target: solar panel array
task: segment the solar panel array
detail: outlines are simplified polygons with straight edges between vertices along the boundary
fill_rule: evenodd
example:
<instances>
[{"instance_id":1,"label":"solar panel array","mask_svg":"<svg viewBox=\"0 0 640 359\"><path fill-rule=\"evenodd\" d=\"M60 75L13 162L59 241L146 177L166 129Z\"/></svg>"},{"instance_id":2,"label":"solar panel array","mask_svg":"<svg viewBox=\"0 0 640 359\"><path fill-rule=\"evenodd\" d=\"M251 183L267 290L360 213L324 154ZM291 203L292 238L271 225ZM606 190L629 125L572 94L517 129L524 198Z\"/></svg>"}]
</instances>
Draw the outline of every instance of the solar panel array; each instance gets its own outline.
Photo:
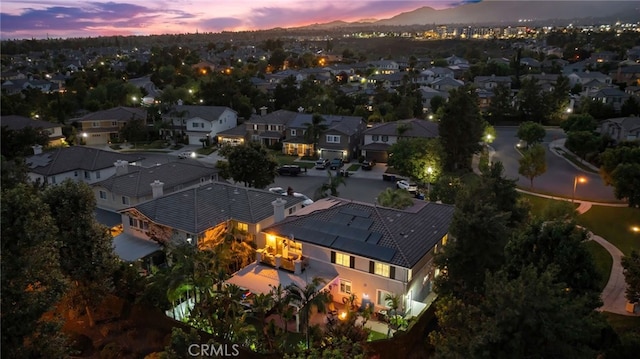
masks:
<instances>
[{"instance_id":1,"label":"solar panel array","mask_svg":"<svg viewBox=\"0 0 640 359\"><path fill-rule=\"evenodd\" d=\"M28 159L29 167L30 168L32 169L38 167L43 167L48 165L51 161L51 155L49 154L44 154L40 156L34 156Z\"/></svg>"},{"instance_id":2,"label":"solar panel array","mask_svg":"<svg viewBox=\"0 0 640 359\"><path fill-rule=\"evenodd\" d=\"M297 239L335 249L365 256L371 258L389 262L396 253L395 249L378 245L383 234L369 230L374 222L369 211L352 208L342 208L327 221L311 218L296 225L288 224L283 225L282 233L293 234Z\"/></svg>"}]
</instances>

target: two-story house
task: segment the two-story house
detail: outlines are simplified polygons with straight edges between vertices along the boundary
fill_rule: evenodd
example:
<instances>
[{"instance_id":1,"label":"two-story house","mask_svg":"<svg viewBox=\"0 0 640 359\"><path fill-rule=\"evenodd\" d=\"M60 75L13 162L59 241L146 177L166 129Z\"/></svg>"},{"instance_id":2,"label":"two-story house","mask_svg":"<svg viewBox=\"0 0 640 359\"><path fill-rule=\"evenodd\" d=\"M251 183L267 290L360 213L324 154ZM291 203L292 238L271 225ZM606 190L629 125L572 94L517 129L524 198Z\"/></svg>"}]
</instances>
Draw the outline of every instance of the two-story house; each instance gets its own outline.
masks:
<instances>
[{"instance_id":1,"label":"two-story house","mask_svg":"<svg viewBox=\"0 0 640 359\"><path fill-rule=\"evenodd\" d=\"M116 174L92 185L98 208L115 211L130 207L155 198L187 188L205 185L218 180L218 171L215 167L203 165L194 161L174 161L147 168L136 166L128 166L126 161L116 162Z\"/></svg>"},{"instance_id":2,"label":"two-story house","mask_svg":"<svg viewBox=\"0 0 640 359\"><path fill-rule=\"evenodd\" d=\"M371 61L366 64L374 70L374 74L390 74L394 73L399 72L399 65L397 62L390 60L380 60L376 61Z\"/></svg>"},{"instance_id":3,"label":"two-story house","mask_svg":"<svg viewBox=\"0 0 640 359\"><path fill-rule=\"evenodd\" d=\"M59 146L65 143L65 138L62 132L62 125L37 119L32 119L21 116L11 115L9 116L4 116L0 117L1 126L10 130L17 131L21 131L29 127L41 130L48 134L49 140L46 146L52 147Z\"/></svg>"},{"instance_id":4,"label":"two-story house","mask_svg":"<svg viewBox=\"0 0 640 359\"><path fill-rule=\"evenodd\" d=\"M298 113L287 125L286 137L283 142L283 153L292 155L307 156L311 155L315 152L318 157L329 159L338 158L348 161L357 155L357 148L360 144L363 132L366 128L366 122L363 117L351 116L322 115L326 129L321 135L318 141L317 148L313 148L314 144L307 140L304 135L305 131L312 122L313 114Z\"/></svg>"},{"instance_id":5,"label":"two-story house","mask_svg":"<svg viewBox=\"0 0 640 359\"><path fill-rule=\"evenodd\" d=\"M214 140L220 132L231 129L237 126L237 112L228 107L222 106L206 106L184 105L176 105L163 117L163 121L171 123L172 130L183 135L187 136L189 144L201 145L205 141L209 142Z\"/></svg>"},{"instance_id":6,"label":"two-story house","mask_svg":"<svg viewBox=\"0 0 640 359\"><path fill-rule=\"evenodd\" d=\"M612 106L615 111L619 112L623 103L631 96L618 88L604 88L593 92L589 96L593 101L600 102L604 104Z\"/></svg>"},{"instance_id":7,"label":"two-story house","mask_svg":"<svg viewBox=\"0 0 640 359\"><path fill-rule=\"evenodd\" d=\"M476 76L474 79L474 85L479 88L487 90L491 90L495 88L501 84L508 88L512 88L511 87L512 80L510 76L500 76L492 75L490 76Z\"/></svg>"},{"instance_id":8,"label":"two-story house","mask_svg":"<svg viewBox=\"0 0 640 359\"><path fill-rule=\"evenodd\" d=\"M612 81L611 77L600 72L594 72L587 71L583 72L579 72L571 73L567 75L571 86L575 86L577 84L584 85L591 81L597 81L605 85L611 85Z\"/></svg>"},{"instance_id":9,"label":"two-story house","mask_svg":"<svg viewBox=\"0 0 640 359\"><path fill-rule=\"evenodd\" d=\"M262 107L260 115L254 115L241 126L245 128L245 139L252 141L257 141L265 145L270 146L285 139L285 132L287 128L287 124L298 115L298 112L283 110L278 110L267 114L267 107ZM232 141L238 137L227 133L223 133L219 138L219 142Z\"/></svg>"},{"instance_id":10,"label":"two-story house","mask_svg":"<svg viewBox=\"0 0 640 359\"><path fill-rule=\"evenodd\" d=\"M434 278L439 275L439 270L433 266L433 256L448 241L448 233L454 210L454 206L421 201L403 210L389 208L336 198L328 198L316 202L297 213L271 226L265 227L257 238L257 260L237 273L227 281L257 293L267 293L271 286L286 285L293 283L303 286L317 276L325 280L324 288L330 292L335 302L339 303L353 294L362 305L371 304L378 310L389 309L385 296L393 293L401 298L401 310L408 317L419 314L433 296L432 285Z\"/></svg>"},{"instance_id":11,"label":"two-story house","mask_svg":"<svg viewBox=\"0 0 640 359\"><path fill-rule=\"evenodd\" d=\"M282 195L263 190L236 186L222 182L213 182L207 184L167 194L119 211L122 219L122 233L114 238L115 250L119 257L133 262L145 257L157 250L158 244L179 243L187 243L202 247L232 227L244 233L244 239L250 242L254 241L257 234L267 227L302 209L302 198L287 196L285 201ZM131 252L124 251L129 248Z\"/></svg>"},{"instance_id":12,"label":"two-story house","mask_svg":"<svg viewBox=\"0 0 640 359\"><path fill-rule=\"evenodd\" d=\"M31 182L40 181L41 183L54 184L60 183L67 179L84 182L90 184L101 181L116 174L117 166L141 161L144 157L131 154L126 154L82 146L74 146L70 147L60 147L53 150L33 155L25 160L28 168L28 176Z\"/></svg>"},{"instance_id":13,"label":"two-story house","mask_svg":"<svg viewBox=\"0 0 640 359\"><path fill-rule=\"evenodd\" d=\"M613 118L602 121L600 125L600 133L608 135L617 143L624 141L636 141L640 139L640 117L622 117L620 118Z\"/></svg>"},{"instance_id":14,"label":"two-story house","mask_svg":"<svg viewBox=\"0 0 640 359\"><path fill-rule=\"evenodd\" d=\"M77 122L80 126L79 133L85 145L104 145L119 139L119 135L120 131L125 124L132 120L143 120L146 124L147 115L146 110L142 108L126 107L121 106L113 108L90 113L82 117L70 120Z\"/></svg>"},{"instance_id":15,"label":"two-story house","mask_svg":"<svg viewBox=\"0 0 640 359\"><path fill-rule=\"evenodd\" d=\"M364 141L361 147L361 155L368 160L374 160L378 162L386 163L389 155L388 151L391 146L396 143L402 138L434 138L439 137L438 124L430 121L418 119L408 119L384 123L379 124L364 131Z\"/></svg>"}]
</instances>

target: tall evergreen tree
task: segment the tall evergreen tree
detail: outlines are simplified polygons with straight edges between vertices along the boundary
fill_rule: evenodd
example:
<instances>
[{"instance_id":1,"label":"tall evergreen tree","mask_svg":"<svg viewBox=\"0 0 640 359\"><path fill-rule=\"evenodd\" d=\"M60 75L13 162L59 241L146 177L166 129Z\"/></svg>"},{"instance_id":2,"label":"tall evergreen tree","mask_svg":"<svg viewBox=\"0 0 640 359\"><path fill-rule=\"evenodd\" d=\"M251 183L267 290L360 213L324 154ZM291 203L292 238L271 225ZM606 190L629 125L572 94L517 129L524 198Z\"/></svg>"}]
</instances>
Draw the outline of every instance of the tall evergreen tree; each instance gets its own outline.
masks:
<instances>
[{"instance_id":1,"label":"tall evergreen tree","mask_svg":"<svg viewBox=\"0 0 640 359\"><path fill-rule=\"evenodd\" d=\"M439 124L439 132L441 141L446 154L445 168L449 170L469 170L471 167L471 159L474 154L480 151L482 138L484 131L485 124L481 117L478 105L478 99L475 90L470 86L465 86L451 91L449 100L443 108L443 114Z\"/></svg>"}]
</instances>

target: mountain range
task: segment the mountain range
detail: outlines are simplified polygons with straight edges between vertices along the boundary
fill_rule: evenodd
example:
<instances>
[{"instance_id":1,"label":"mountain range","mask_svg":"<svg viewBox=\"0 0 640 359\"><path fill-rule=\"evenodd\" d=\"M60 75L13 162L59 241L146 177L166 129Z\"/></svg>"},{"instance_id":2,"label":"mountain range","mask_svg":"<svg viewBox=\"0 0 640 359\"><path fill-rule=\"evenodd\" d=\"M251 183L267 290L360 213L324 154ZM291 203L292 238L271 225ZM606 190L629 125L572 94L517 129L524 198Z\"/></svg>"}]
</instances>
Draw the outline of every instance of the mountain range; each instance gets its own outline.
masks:
<instances>
[{"instance_id":1,"label":"mountain range","mask_svg":"<svg viewBox=\"0 0 640 359\"><path fill-rule=\"evenodd\" d=\"M640 21L640 2L634 1L521 1L514 0L509 1L496 0L471 3L448 9L437 10L430 7L421 7L415 10L398 14L390 18L381 20L367 19L356 22L334 21L329 23L309 25L304 28L329 28L363 26L400 26L446 24L493 24L512 25L520 23L538 23L542 22L551 23L561 20L570 20L576 23L586 23L593 24L593 20L635 22Z\"/></svg>"}]
</instances>

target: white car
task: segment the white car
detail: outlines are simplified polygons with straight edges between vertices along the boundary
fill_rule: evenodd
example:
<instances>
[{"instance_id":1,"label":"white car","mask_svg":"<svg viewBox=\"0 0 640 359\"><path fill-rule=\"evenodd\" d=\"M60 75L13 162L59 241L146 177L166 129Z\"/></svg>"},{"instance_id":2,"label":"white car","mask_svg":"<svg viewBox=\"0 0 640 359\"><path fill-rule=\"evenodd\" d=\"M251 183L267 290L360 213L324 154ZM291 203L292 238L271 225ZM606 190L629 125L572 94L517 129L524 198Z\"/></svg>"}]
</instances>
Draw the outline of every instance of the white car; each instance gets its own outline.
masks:
<instances>
[{"instance_id":1,"label":"white car","mask_svg":"<svg viewBox=\"0 0 640 359\"><path fill-rule=\"evenodd\" d=\"M302 193L294 192L293 195L294 197L301 198L303 199L302 206L305 207L315 202ZM281 187L272 187L274 188L269 188L268 191L274 193L274 194L278 194L286 196L287 195L287 191Z\"/></svg>"},{"instance_id":2,"label":"white car","mask_svg":"<svg viewBox=\"0 0 640 359\"><path fill-rule=\"evenodd\" d=\"M195 152L183 152L178 155L179 160L180 159L195 158L197 156Z\"/></svg>"},{"instance_id":3,"label":"white car","mask_svg":"<svg viewBox=\"0 0 640 359\"><path fill-rule=\"evenodd\" d=\"M396 182L396 188L402 189L406 190L410 192L416 192L417 190L417 185L414 183L412 183L407 180L400 180Z\"/></svg>"}]
</instances>

